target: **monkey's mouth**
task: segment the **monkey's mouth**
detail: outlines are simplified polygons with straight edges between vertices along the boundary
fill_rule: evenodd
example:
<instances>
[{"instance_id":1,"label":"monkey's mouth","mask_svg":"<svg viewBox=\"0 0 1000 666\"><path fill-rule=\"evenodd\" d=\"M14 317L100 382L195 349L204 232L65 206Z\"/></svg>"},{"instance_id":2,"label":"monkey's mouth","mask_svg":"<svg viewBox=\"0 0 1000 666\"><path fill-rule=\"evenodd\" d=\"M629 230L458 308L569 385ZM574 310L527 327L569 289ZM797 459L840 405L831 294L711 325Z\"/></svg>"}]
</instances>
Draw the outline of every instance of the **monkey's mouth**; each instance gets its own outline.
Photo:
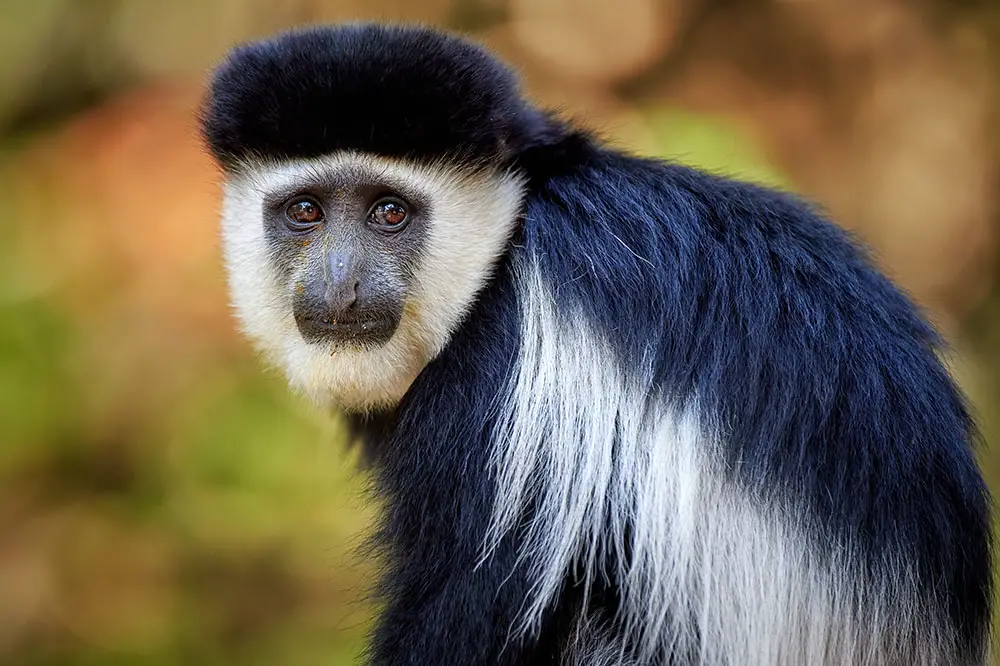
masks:
<instances>
[{"instance_id":1,"label":"monkey's mouth","mask_svg":"<svg viewBox=\"0 0 1000 666\"><path fill-rule=\"evenodd\" d=\"M304 315L296 317L296 323L304 339L308 342L326 344L332 343L338 346L368 348L379 346L389 341L398 326L399 319L386 316L373 316L355 315L347 317L317 317Z\"/></svg>"}]
</instances>

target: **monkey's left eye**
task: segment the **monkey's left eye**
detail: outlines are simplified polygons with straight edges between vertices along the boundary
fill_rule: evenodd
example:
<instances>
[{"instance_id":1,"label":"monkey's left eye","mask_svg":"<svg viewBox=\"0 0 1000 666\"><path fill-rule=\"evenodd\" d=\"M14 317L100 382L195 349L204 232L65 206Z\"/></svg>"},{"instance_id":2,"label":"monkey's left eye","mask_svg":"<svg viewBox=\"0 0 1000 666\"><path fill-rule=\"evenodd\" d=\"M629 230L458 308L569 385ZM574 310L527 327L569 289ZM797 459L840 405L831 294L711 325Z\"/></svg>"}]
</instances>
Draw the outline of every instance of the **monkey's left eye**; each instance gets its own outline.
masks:
<instances>
[{"instance_id":1,"label":"monkey's left eye","mask_svg":"<svg viewBox=\"0 0 1000 666\"><path fill-rule=\"evenodd\" d=\"M406 203L394 197L386 197L376 202L372 207L369 213L369 219L372 225L382 230L393 232L401 230L409 220L409 213Z\"/></svg>"},{"instance_id":2,"label":"monkey's left eye","mask_svg":"<svg viewBox=\"0 0 1000 666\"><path fill-rule=\"evenodd\" d=\"M286 220L286 226L292 231L300 232L309 230L318 225L324 218L324 214L322 208L318 202L311 198L301 198L294 201L288 205L285 212Z\"/></svg>"}]
</instances>

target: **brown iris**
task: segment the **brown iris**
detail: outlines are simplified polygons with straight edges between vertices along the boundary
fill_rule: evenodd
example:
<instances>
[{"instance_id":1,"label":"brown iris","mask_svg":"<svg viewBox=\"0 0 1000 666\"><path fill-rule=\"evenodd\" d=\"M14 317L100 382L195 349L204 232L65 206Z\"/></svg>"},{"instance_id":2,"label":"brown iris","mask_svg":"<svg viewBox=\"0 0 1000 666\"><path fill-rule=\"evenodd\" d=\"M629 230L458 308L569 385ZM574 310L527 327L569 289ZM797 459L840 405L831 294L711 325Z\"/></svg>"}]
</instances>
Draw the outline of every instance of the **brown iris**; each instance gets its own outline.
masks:
<instances>
[{"instance_id":1,"label":"brown iris","mask_svg":"<svg viewBox=\"0 0 1000 666\"><path fill-rule=\"evenodd\" d=\"M287 226L294 231L304 231L312 228L319 224L324 218L323 211L319 203L312 199L308 198L304 198L295 201L288 205L286 212Z\"/></svg>"}]
</instances>

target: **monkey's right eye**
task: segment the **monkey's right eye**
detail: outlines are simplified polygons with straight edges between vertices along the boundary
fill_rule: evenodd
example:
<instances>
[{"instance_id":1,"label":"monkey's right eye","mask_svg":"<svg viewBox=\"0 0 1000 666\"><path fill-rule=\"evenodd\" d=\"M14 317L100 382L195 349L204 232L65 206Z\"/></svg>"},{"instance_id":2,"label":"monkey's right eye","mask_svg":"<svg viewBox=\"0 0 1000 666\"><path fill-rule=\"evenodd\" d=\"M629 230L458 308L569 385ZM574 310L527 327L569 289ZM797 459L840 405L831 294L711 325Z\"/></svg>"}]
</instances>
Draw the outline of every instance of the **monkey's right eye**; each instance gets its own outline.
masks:
<instances>
[{"instance_id":1,"label":"monkey's right eye","mask_svg":"<svg viewBox=\"0 0 1000 666\"><path fill-rule=\"evenodd\" d=\"M324 218L324 214L322 208L318 202L311 198L306 197L297 199L288 205L285 212L286 221L286 225L291 231L298 232L302 232L310 230L321 223Z\"/></svg>"}]
</instances>

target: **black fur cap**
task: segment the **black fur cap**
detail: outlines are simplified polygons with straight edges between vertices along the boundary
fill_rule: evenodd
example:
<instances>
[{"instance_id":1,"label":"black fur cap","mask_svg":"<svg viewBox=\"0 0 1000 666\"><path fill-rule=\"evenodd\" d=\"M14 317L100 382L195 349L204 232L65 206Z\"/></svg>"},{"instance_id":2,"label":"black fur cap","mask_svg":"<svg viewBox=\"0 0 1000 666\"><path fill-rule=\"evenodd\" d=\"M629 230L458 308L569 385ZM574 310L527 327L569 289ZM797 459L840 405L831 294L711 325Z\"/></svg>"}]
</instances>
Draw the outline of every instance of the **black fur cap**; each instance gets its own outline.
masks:
<instances>
[{"instance_id":1,"label":"black fur cap","mask_svg":"<svg viewBox=\"0 0 1000 666\"><path fill-rule=\"evenodd\" d=\"M483 48L468 41L425 27L360 23L301 29L235 48L215 71L201 114L203 134L212 153L224 168L233 169L245 158L308 158L344 149L355 149L387 156L431 160L446 156L474 162L511 159L555 130L551 120L522 99L515 76Z\"/></svg>"}]
</instances>

